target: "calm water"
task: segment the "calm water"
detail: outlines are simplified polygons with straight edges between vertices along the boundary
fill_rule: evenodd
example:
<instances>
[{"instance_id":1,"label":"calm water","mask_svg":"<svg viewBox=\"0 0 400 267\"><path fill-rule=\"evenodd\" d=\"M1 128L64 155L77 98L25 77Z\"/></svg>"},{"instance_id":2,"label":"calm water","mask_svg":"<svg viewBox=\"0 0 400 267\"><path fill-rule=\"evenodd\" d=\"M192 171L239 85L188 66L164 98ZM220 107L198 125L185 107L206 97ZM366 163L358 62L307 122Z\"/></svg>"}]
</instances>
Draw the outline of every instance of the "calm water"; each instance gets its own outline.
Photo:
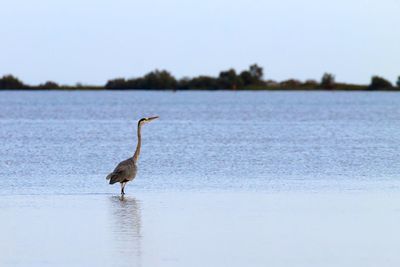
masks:
<instances>
[{"instance_id":1,"label":"calm water","mask_svg":"<svg viewBox=\"0 0 400 267\"><path fill-rule=\"evenodd\" d=\"M400 235L396 223L400 218L400 166L399 162L400 128L400 93L210 92L0 92L0 266L299 266L375 266L383 263L387 266L399 266L400 258L395 248L399 246ZM109 186L104 178L118 162L133 155L136 144L136 122L139 118L159 114L160 120L143 126L143 144L138 176L126 189L127 195L123 200L118 197L119 185Z\"/></svg>"},{"instance_id":2,"label":"calm water","mask_svg":"<svg viewBox=\"0 0 400 267\"><path fill-rule=\"evenodd\" d=\"M159 115L159 120L145 126L143 130L143 147L139 165L139 174L135 184L128 187L127 191L150 190L229 190L233 189L274 190L364 189L368 187L397 187L400 173L399 155L400 139L400 95L395 93L314 93L190 92L186 93L128 92L0 92L0 160L0 177L3 181L0 194L105 193L115 192L115 188L107 186L103 179L119 161L131 156L136 145L136 120L144 116Z\"/></svg>"}]
</instances>

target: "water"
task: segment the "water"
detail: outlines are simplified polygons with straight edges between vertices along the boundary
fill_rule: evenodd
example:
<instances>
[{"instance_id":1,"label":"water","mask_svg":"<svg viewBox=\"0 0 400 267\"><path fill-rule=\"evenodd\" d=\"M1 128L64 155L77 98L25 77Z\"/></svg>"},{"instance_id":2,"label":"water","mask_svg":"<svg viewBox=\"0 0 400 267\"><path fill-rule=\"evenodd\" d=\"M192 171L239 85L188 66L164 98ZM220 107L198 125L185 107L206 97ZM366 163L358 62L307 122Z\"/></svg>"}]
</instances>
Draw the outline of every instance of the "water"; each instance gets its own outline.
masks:
<instances>
[{"instance_id":1,"label":"water","mask_svg":"<svg viewBox=\"0 0 400 267\"><path fill-rule=\"evenodd\" d=\"M0 93L0 224L0 266L264 266L270 264L277 266L372 266L386 262L385 266L398 266L400 258L394 248L398 246L400 234L394 223L400 219L399 206L400 167L398 155L400 124L399 93L264 92L4 92ZM142 151L137 179L126 187L127 196L123 199L118 198L119 185L109 186L104 178L118 162L133 155L136 144L136 122L140 117L158 115L160 119L144 126Z\"/></svg>"},{"instance_id":2,"label":"water","mask_svg":"<svg viewBox=\"0 0 400 267\"><path fill-rule=\"evenodd\" d=\"M398 158L398 148L400 144L399 106L400 96L395 93L323 93L201 92L172 93L143 92L1 92L0 97L0 139L5 141L0 144L0 176L4 181L0 194L83 193L110 193L116 190L106 185L103 179L115 166L118 162L133 155L136 144L136 121L143 116L160 115L159 120L145 126L143 130L143 145L138 178L129 190L169 190L250 189L254 190L355 189L379 186L397 187L400 169ZM19 179L7 179L11 176Z\"/></svg>"}]
</instances>

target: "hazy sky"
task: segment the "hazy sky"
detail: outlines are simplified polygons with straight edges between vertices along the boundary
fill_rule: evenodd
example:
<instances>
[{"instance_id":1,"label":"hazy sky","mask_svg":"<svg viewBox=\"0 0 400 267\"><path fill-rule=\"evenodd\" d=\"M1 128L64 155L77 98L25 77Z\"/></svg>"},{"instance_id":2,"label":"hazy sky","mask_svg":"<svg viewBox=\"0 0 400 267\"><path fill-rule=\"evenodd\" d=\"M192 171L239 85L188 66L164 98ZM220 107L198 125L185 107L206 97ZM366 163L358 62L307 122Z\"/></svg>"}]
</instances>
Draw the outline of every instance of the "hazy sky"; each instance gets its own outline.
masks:
<instances>
[{"instance_id":1,"label":"hazy sky","mask_svg":"<svg viewBox=\"0 0 400 267\"><path fill-rule=\"evenodd\" d=\"M25 81L34 84L48 80L54 80L61 83L86 83L103 84L110 78L140 76L156 68L170 70L176 77L191 76L200 74L217 75L219 71L233 67L239 71L256 62L265 68L265 78L281 80L293 77L303 80L309 78L319 79L324 72L333 72L339 81L369 83L371 75L379 74L394 82L400 74L400 0L278 0L274 1L240 0L142 0L2 0L0 4L0 75L11 73Z\"/></svg>"}]
</instances>

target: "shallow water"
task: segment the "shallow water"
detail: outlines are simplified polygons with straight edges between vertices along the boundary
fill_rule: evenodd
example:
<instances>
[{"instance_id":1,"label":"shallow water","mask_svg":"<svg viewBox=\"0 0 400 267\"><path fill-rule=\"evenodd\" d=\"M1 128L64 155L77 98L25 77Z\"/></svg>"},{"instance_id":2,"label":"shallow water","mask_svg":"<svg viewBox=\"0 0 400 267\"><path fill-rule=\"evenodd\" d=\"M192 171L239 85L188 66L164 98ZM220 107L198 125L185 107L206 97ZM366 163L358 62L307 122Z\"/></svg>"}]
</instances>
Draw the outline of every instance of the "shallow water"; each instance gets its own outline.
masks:
<instances>
[{"instance_id":1,"label":"shallow water","mask_svg":"<svg viewBox=\"0 0 400 267\"><path fill-rule=\"evenodd\" d=\"M400 232L397 227L400 217L400 199L398 194L356 193L352 194L328 193L303 193L285 192L264 194L259 192L224 192L194 193L190 192L170 193L163 192L159 193L143 192L129 195L122 199L113 195L4 196L0 199L1 228L0 257L1 266L177 266L305 266L398 266L400 261L398 250L400 243Z\"/></svg>"},{"instance_id":2,"label":"shallow water","mask_svg":"<svg viewBox=\"0 0 400 267\"><path fill-rule=\"evenodd\" d=\"M400 220L398 147L399 143L400 94L392 93L239 92L0 92L0 194L0 266L308 266L390 266L398 266L400 259L396 251L400 235L395 223ZM141 116L160 115L159 120L144 126L142 151L137 179L126 187L127 195L123 200L118 197L119 186L108 186L105 177L118 162L132 155L136 144L136 122Z\"/></svg>"}]
</instances>

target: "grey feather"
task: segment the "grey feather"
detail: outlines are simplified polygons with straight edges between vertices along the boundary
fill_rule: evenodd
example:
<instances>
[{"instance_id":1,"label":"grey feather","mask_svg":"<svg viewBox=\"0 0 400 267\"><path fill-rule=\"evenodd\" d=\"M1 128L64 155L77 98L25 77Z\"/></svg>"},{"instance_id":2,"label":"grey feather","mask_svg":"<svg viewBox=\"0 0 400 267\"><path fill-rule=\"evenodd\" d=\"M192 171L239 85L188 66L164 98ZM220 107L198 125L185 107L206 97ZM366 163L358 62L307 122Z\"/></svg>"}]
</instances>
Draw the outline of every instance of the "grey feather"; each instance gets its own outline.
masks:
<instances>
[{"instance_id":1,"label":"grey feather","mask_svg":"<svg viewBox=\"0 0 400 267\"><path fill-rule=\"evenodd\" d=\"M108 183L113 184L119 182L121 183L124 182L132 181L136 176L137 171L137 167L134 161L133 162L133 158L129 158L129 159L123 161L119 163L112 173L109 174L106 179L111 181Z\"/></svg>"}]
</instances>

